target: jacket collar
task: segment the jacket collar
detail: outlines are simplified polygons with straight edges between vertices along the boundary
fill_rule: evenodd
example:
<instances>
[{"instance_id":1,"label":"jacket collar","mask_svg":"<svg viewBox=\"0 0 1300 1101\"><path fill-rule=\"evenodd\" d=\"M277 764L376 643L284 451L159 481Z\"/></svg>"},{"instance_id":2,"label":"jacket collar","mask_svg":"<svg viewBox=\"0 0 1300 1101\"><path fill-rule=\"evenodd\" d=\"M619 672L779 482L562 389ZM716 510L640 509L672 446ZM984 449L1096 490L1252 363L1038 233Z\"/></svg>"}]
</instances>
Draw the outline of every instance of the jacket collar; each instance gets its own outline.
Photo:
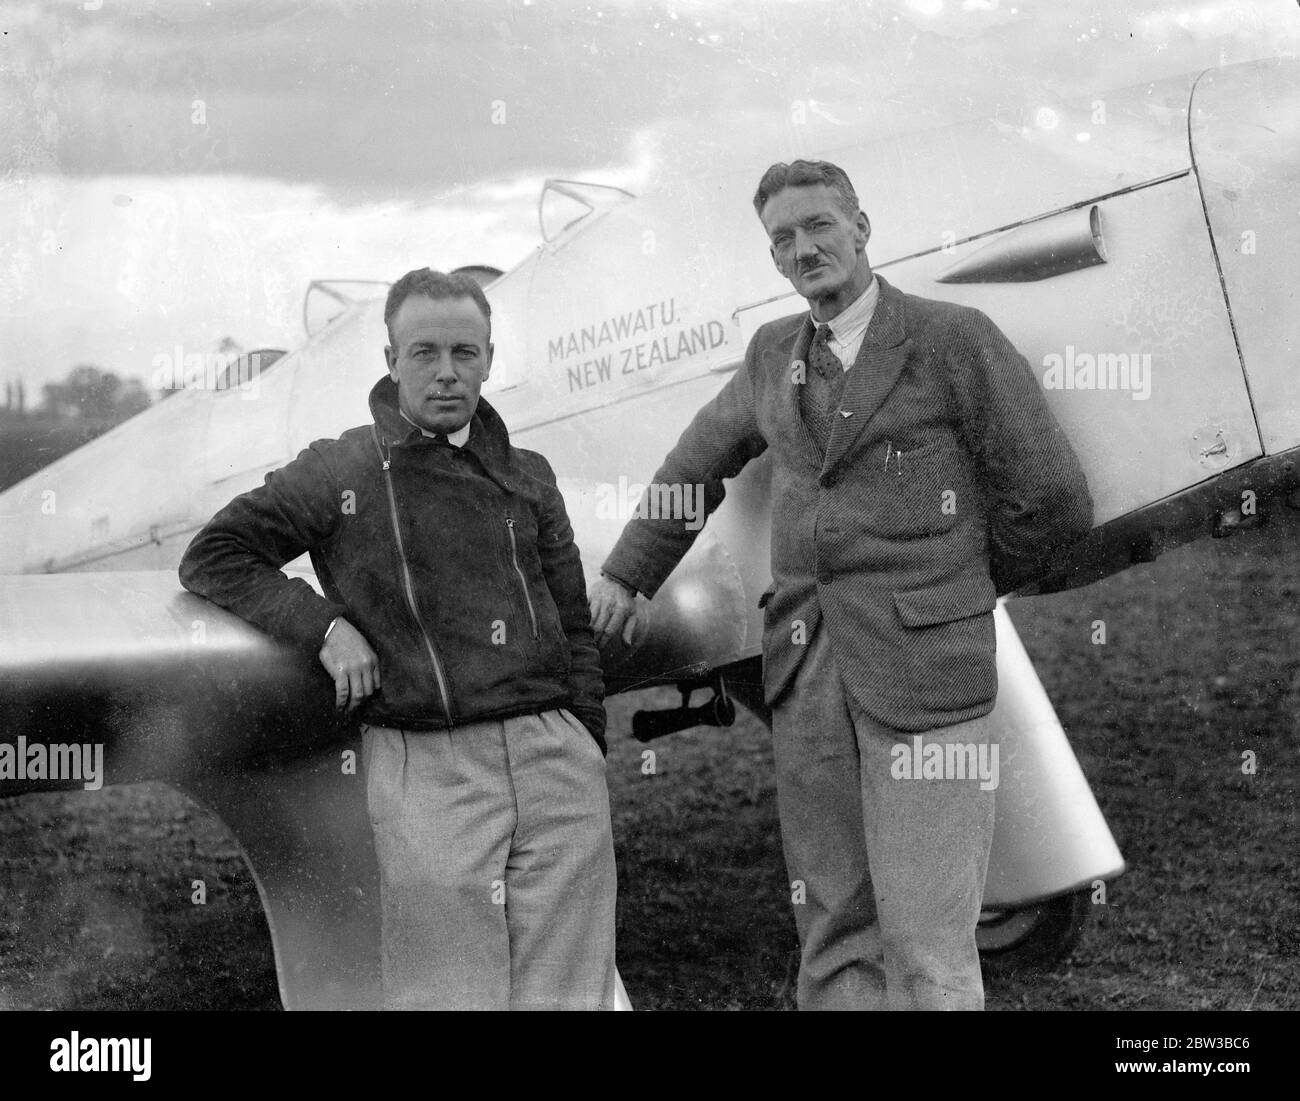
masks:
<instances>
[{"instance_id":1,"label":"jacket collar","mask_svg":"<svg viewBox=\"0 0 1300 1101\"><path fill-rule=\"evenodd\" d=\"M486 399L480 396L471 421L471 430L463 449L472 453L480 460L491 477L506 489L511 488L509 482L514 473L509 433L502 418ZM383 447L435 446L417 427L402 416L399 410L397 384L387 375L382 375L369 394L369 405Z\"/></svg>"},{"instance_id":2,"label":"jacket collar","mask_svg":"<svg viewBox=\"0 0 1300 1101\"><path fill-rule=\"evenodd\" d=\"M896 347L905 340L905 295L878 273L874 273L879 289L878 299L855 363L855 367L861 362L869 349L882 350ZM792 329L778 347L789 360L806 360L817 325L808 310L802 316L802 324Z\"/></svg>"},{"instance_id":3,"label":"jacket collar","mask_svg":"<svg viewBox=\"0 0 1300 1101\"><path fill-rule=\"evenodd\" d=\"M833 424L823 463L823 474L841 462L895 385L907 359L910 345L905 338L904 295L878 276L881 289L880 298L852 370L847 374L841 401L841 414Z\"/></svg>"}]
</instances>

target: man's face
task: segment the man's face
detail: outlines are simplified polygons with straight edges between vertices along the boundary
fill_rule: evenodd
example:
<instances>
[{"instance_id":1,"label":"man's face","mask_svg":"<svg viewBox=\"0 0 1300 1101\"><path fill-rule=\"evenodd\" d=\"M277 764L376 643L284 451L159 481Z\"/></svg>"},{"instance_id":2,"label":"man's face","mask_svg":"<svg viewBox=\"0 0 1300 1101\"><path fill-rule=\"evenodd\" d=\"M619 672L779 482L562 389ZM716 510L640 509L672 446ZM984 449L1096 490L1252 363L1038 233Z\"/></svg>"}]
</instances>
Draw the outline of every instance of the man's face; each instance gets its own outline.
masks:
<instances>
[{"instance_id":1,"label":"man's face","mask_svg":"<svg viewBox=\"0 0 1300 1101\"><path fill-rule=\"evenodd\" d=\"M489 323L474 300L468 297L435 300L418 294L407 298L392 318L388 332L393 343L384 350L389 373L398 386L399 407L411 421L425 429L446 434L453 433L469 422L477 405L480 390L490 371L493 348L488 341Z\"/></svg>"},{"instance_id":2,"label":"man's face","mask_svg":"<svg viewBox=\"0 0 1300 1101\"><path fill-rule=\"evenodd\" d=\"M769 237L772 257L778 269L793 285L800 295L812 301L837 298L855 289L843 304L847 304L867 287L871 275L864 249L870 234L869 221L861 211L850 219L837 203L837 194L824 184L787 187L767 200L760 217Z\"/></svg>"}]
</instances>

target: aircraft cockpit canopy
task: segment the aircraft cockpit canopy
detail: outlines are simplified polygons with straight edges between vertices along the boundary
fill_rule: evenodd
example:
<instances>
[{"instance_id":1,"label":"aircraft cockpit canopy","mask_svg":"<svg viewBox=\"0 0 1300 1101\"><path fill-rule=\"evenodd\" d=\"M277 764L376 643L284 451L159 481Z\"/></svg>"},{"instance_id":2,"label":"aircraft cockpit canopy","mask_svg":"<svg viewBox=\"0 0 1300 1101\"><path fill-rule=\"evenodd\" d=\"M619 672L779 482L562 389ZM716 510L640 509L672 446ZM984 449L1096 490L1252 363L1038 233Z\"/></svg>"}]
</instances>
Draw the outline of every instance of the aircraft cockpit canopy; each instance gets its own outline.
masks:
<instances>
[{"instance_id":1,"label":"aircraft cockpit canopy","mask_svg":"<svg viewBox=\"0 0 1300 1101\"><path fill-rule=\"evenodd\" d=\"M549 244L554 244L577 225L624 201L635 197L632 193L612 185L549 178L544 182L538 205L539 226L543 239Z\"/></svg>"}]
</instances>

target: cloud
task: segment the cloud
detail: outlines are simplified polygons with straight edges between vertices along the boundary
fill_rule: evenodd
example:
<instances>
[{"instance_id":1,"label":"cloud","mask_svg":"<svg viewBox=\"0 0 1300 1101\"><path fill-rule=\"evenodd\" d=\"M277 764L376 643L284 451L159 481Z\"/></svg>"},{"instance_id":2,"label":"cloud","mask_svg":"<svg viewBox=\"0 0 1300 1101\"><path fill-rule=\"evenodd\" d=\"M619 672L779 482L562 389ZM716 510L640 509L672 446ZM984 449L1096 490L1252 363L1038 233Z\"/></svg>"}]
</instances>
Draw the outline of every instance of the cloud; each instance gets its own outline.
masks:
<instances>
[{"instance_id":1,"label":"cloud","mask_svg":"<svg viewBox=\"0 0 1300 1101\"><path fill-rule=\"evenodd\" d=\"M423 205L401 200L346 204L327 194L320 185L241 177L102 177L87 182L43 175L0 187L0 219L12 229L0 247L0 341L7 350L0 374L24 376L32 390L82 361L143 378L153 355L178 343L205 351L228 334L245 346L293 347L302 341L301 303L308 281L319 278L391 280L410 268L427 265L450 268L474 262L510 268L537 245L536 202L542 180L528 177L495 181Z\"/></svg>"},{"instance_id":2,"label":"cloud","mask_svg":"<svg viewBox=\"0 0 1300 1101\"><path fill-rule=\"evenodd\" d=\"M1137 4L1122 0L893 0L865 5L849 0L624 0L440 3L347 0L307 5L298 0L109 0L92 12L75 0L9 4L0 84L0 303L0 336L8 352L0 371L55 379L80 359L135 373L162 341L211 342L228 333L246 344L292 345L298 341L300 295L313 277L390 278L412 266L483 262L507 268L537 244L537 191L547 175L612 183L640 193L667 179L757 170L774 161L990 115L1011 128L1029 126L1040 107L1066 116L1108 90L1221 63L1300 50L1295 7L1287 0Z\"/></svg>"},{"instance_id":3,"label":"cloud","mask_svg":"<svg viewBox=\"0 0 1300 1101\"><path fill-rule=\"evenodd\" d=\"M1220 0L1212 3L1187 3L1163 5L1138 15L1134 22L1138 32L1144 39L1166 44L1181 39L1203 41L1211 39L1235 45L1242 44L1260 45L1276 35L1284 42L1289 37L1294 45L1295 26L1292 21L1289 36L1287 21L1280 19L1278 10L1272 6L1244 3L1239 0Z\"/></svg>"}]
</instances>

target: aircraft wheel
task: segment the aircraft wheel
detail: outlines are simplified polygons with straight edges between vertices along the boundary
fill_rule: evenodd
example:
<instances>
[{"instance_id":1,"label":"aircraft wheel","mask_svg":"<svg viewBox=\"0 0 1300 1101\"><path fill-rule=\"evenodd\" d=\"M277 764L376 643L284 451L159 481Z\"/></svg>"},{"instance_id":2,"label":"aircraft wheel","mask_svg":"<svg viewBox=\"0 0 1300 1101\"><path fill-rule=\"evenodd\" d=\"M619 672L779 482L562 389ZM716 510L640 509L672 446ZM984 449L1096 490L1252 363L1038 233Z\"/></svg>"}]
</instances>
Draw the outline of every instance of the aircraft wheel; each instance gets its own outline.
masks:
<instances>
[{"instance_id":1,"label":"aircraft wheel","mask_svg":"<svg viewBox=\"0 0 1300 1101\"><path fill-rule=\"evenodd\" d=\"M983 968L992 977L1014 974L1026 970L1046 970L1066 959L1078 945L1092 909L1089 887L1022 908L982 911L976 931L976 938Z\"/></svg>"}]
</instances>

